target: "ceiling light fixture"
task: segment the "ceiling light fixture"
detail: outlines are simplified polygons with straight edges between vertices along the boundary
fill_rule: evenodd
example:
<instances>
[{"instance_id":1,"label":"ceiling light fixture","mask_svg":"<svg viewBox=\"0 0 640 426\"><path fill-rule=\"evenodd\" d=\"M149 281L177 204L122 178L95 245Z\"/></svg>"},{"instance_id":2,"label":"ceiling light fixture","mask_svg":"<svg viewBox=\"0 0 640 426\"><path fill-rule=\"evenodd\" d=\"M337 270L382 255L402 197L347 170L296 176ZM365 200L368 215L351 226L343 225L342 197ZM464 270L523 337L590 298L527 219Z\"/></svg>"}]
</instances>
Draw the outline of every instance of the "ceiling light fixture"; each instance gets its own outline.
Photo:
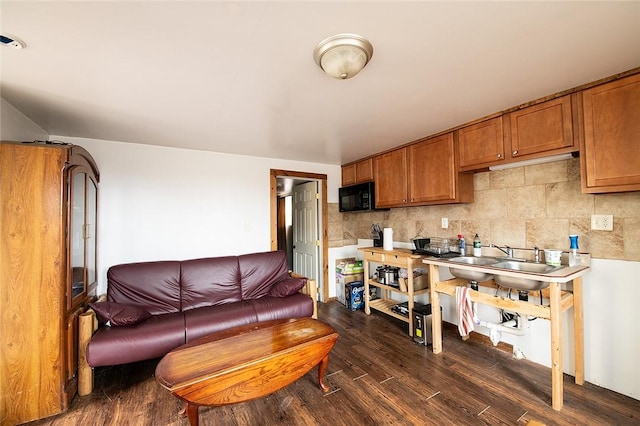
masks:
<instances>
[{"instance_id":1,"label":"ceiling light fixture","mask_svg":"<svg viewBox=\"0 0 640 426\"><path fill-rule=\"evenodd\" d=\"M12 47L16 49L21 49L25 47L25 43L15 37L7 35L8 34L0 34L0 44L5 46Z\"/></svg>"},{"instance_id":2,"label":"ceiling light fixture","mask_svg":"<svg viewBox=\"0 0 640 426\"><path fill-rule=\"evenodd\" d=\"M335 78L344 79L350 78L358 74L366 65L370 61L373 54L373 46L367 39L355 34L338 34L325 39L318 44L314 50L313 55L315 62L329 75Z\"/></svg>"}]
</instances>

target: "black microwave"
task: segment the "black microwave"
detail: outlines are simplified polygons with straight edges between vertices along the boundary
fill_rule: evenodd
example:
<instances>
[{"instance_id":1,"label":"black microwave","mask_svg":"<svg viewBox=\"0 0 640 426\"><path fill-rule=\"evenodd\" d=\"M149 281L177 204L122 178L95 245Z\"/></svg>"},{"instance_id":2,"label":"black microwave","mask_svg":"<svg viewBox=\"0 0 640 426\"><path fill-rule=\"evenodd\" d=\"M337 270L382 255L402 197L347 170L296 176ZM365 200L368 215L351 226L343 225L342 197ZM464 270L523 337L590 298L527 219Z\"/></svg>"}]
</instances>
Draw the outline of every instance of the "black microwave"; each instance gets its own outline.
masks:
<instances>
[{"instance_id":1,"label":"black microwave","mask_svg":"<svg viewBox=\"0 0 640 426\"><path fill-rule=\"evenodd\" d=\"M339 188L339 212L349 212L370 211L375 210L375 191L373 181L365 183Z\"/></svg>"}]
</instances>

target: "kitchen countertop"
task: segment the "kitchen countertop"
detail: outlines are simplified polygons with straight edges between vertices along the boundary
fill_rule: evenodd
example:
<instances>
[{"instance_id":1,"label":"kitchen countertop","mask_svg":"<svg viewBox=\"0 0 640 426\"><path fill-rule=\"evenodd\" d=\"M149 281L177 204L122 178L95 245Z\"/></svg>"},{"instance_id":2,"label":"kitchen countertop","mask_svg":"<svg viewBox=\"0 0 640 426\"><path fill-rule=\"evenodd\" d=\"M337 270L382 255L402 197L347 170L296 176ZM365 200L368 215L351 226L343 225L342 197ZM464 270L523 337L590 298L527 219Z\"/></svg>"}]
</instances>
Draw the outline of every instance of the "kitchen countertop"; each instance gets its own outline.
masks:
<instances>
[{"instance_id":1,"label":"kitchen countertop","mask_svg":"<svg viewBox=\"0 0 640 426\"><path fill-rule=\"evenodd\" d=\"M499 268L488 265L476 265L454 262L444 258L424 257L423 263L437 266L467 270L473 270L495 275L500 275L531 279L550 282L565 283L573 280L585 274L591 268L588 266L581 265L569 267L563 264L561 268L545 273L535 273ZM500 258L495 261L503 261L504 259Z\"/></svg>"}]
</instances>

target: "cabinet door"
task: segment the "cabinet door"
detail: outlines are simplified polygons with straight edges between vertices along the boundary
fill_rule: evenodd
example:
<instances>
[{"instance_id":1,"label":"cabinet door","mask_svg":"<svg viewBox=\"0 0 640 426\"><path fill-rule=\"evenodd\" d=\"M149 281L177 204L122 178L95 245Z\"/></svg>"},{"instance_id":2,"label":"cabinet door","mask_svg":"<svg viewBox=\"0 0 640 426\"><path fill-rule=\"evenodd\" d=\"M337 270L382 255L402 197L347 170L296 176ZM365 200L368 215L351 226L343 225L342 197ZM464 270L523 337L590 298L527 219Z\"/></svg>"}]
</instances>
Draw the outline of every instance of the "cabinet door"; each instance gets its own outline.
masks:
<instances>
[{"instance_id":1,"label":"cabinet door","mask_svg":"<svg viewBox=\"0 0 640 426\"><path fill-rule=\"evenodd\" d=\"M342 166L342 186L352 185L356 183L356 166L355 162L347 165Z\"/></svg>"},{"instance_id":2,"label":"cabinet door","mask_svg":"<svg viewBox=\"0 0 640 426\"><path fill-rule=\"evenodd\" d=\"M95 292L97 285L96 261L97 243L97 183L92 173L85 166L74 166L69 173L70 178L69 203L70 208L69 217L69 266L70 276L67 291L67 310L83 303L87 294Z\"/></svg>"},{"instance_id":3,"label":"cabinet door","mask_svg":"<svg viewBox=\"0 0 640 426\"><path fill-rule=\"evenodd\" d=\"M86 185L87 175L81 167L74 167L70 173L70 199L69 204L70 208L69 217L70 223L69 230L69 263L70 279L68 279L67 298L67 309L70 309L82 300L86 293L85 244L86 229L85 225L86 211Z\"/></svg>"},{"instance_id":4,"label":"cabinet door","mask_svg":"<svg viewBox=\"0 0 640 426\"><path fill-rule=\"evenodd\" d=\"M457 142L458 144L459 166L460 170L465 171L480 169L503 162L505 157L504 152L502 116L465 127L456 131Z\"/></svg>"},{"instance_id":5,"label":"cabinet door","mask_svg":"<svg viewBox=\"0 0 640 426\"><path fill-rule=\"evenodd\" d=\"M549 151L555 151L565 149L561 152L568 152L573 150L574 142L572 120L571 95L562 97L510 113L508 117L510 124L510 150L507 158L520 159L537 156L550 155Z\"/></svg>"},{"instance_id":6,"label":"cabinet door","mask_svg":"<svg viewBox=\"0 0 640 426\"><path fill-rule=\"evenodd\" d=\"M439 201L456 200L456 176L457 172L454 159L454 145L453 132L418 143L409 146L409 187L411 203L422 203Z\"/></svg>"},{"instance_id":7,"label":"cabinet door","mask_svg":"<svg viewBox=\"0 0 640 426\"><path fill-rule=\"evenodd\" d=\"M370 181L374 180L373 169L373 160L369 157L368 159L362 160L342 166L342 186L346 186Z\"/></svg>"},{"instance_id":8,"label":"cabinet door","mask_svg":"<svg viewBox=\"0 0 640 426\"><path fill-rule=\"evenodd\" d=\"M374 157L374 180L376 183L376 207L383 208L401 206L406 204L408 195L407 178L407 148L402 148Z\"/></svg>"},{"instance_id":9,"label":"cabinet door","mask_svg":"<svg viewBox=\"0 0 640 426\"><path fill-rule=\"evenodd\" d=\"M371 158L367 159L358 161L355 165L356 169L356 182L359 183L366 182L374 180L373 169L373 162Z\"/></svg>"},{"instance_id":10,"label":"cabinet door","mask_svg":"<svg viewBox=\"0 0 640 426\"><path fill-rule=\"evenodd\" d=\"M583 192L594 193L632 191L640 190L640 73L632 76L594 87L583 92L583 111L584 135L581 139L581 169Z\"/></svg>"},{"instance_id":11,"label":"cabinet door","mask_svg":"<svg viewBox=\"0 0 640 426\"><path fill-rule=\"evenodd\" d=\"M65 337L66 343L65 347L66 353L66 378L67 382L73 380L77 373L78 359L78 336L79 316L82 312L82 310L77 310L68 315L67 320Z\"/></svg>"},{"instance_id":12,"label":"cabinet door","mask_svg":"<svg viewBox=\"0 0 640 426\"><path fill-rule=\"evenodd\" d=\"M87 175L86 208L85 236L86 268L87 274L86 278L88 295L96 295L97 283L97 220L97 184L92 176Z\"/></svg>"}]
</instances>

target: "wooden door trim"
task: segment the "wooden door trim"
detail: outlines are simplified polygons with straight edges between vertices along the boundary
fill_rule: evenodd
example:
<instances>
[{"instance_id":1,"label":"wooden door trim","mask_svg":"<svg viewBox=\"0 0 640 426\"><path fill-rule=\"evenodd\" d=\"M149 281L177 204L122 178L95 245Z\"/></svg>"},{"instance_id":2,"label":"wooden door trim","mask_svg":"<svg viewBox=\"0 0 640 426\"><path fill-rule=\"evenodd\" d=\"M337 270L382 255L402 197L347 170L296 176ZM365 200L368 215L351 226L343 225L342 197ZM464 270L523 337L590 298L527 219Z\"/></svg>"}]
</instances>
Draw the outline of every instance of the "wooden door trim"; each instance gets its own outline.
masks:
<instances>
[{"instance_id":1,"label":"wooden door trim","mask_svg":"<svg viewBox=\"0 0 640 426\"><path fill-rule=\"evenodd\" d=\"M274 169L270 169L270 222L271 250L277 250L278 245L277 234L277 177L294 177L304 179L311 179L319 181L322 189L321 194L322 212L321 216L322 230L320 237L322 241L322 275L323 277L322 300L328 300L329 295L328 288L328 228L327 178L327 174L321 174Z\"/></svg>"}]
</instances>

